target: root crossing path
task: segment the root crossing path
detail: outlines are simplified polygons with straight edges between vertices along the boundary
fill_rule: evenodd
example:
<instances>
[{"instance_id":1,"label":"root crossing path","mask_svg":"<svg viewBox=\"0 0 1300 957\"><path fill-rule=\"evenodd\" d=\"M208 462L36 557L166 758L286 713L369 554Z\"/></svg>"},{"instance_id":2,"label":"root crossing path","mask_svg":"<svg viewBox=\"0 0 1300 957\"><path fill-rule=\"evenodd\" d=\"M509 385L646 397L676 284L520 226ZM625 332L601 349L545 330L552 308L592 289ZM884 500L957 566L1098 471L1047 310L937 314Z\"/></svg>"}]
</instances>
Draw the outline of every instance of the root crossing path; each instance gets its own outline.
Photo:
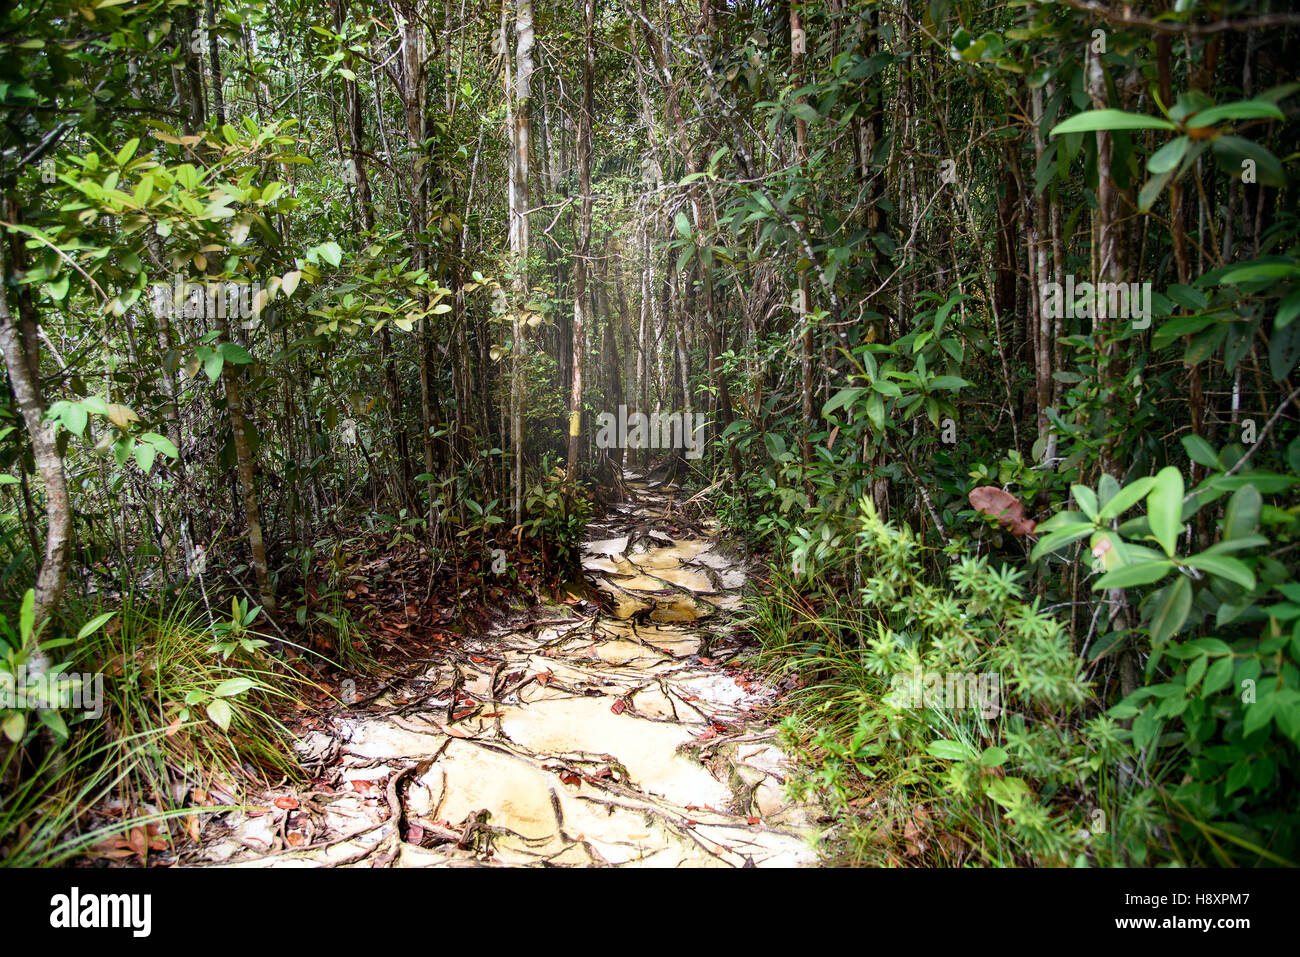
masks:
<instances>
[{"instance_id":1,"label":"root crossing path","mask_svg":"<svg viewBox=\"0 0 1300 957\"><path fill-rule=\"evenodd\" d=\"M582 558L588 598L541 608L440 654L419 676L331 717L327 731L312 731L299 745L304 761L329 783L307 793L280 789L264 796L264 806L233 810L208 825L202 848L190 860L238 866L376 866L505 865L792 866L814 864L815 810L787 803L783 789L791 761L776 745L776 731L761 715L775 693L728 662L738 649L728 621L746 578L744 563L715 538L713 523L693 521L684 515L674 489L647 475L626 474L631 498L591 525Z\"/></svg>"}]
</instances>

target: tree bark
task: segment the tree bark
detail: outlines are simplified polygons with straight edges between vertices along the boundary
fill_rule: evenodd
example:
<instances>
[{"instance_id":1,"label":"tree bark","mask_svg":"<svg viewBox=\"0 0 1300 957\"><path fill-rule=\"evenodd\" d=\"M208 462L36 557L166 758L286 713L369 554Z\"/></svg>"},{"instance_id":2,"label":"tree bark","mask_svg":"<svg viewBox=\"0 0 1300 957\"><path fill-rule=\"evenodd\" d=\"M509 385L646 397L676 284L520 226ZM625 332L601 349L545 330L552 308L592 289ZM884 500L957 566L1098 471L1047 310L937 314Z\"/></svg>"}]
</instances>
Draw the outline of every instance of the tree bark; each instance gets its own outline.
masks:
<instances>
[{"instance_id":1,"label":"tree bark","mask_svg":"<svg viewBox=\"0 0 1300 957\"><path fill-rule=\"evenodd\" d=\"M54 424L46 420L46 410L38 373L38 354L34 353L35 344L26 342L11 313L7 297L8 263L4 240L0 238L0 346L14 395L32 446L36 467L45 489L47 528L45 550L34 588L34 623L39 627L57 608L65 588L72 520L68 490L61 457L58 452ZM43 674L49 664L38 645L28 663L34 674Z\"/></svg>"}]
</instances>

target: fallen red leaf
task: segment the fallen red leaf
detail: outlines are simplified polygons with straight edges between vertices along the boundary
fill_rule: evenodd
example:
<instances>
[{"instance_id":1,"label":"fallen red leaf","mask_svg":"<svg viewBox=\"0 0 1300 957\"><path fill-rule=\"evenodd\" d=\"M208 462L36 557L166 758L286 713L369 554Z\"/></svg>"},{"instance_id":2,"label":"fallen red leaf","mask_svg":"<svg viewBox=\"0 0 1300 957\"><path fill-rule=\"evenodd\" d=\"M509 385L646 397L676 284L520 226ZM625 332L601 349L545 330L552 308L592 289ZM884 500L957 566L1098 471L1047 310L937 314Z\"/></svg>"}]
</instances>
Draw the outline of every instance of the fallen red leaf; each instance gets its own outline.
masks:
<instances>
[{"instance_id":1,"label":"fallen red leaf","mask_svg":"<svg viewBox=\"0 0 1300 957\"><path fill-rule=\"evenodd\" d=\"M1034 521L1026 519L1023 504L1014 496L1002 489L995 486L980 486L970 492L968 498L973 508L980 513L996 518L1000 525L1009 529L1014 536L1021 537L1033 533L1036 526Z\"/></svg>"},{"instance_id":2,"label":"fallen red leaf","mask_svg":"<svg viewBox=\"0 0 1300 957\"><path fill-rule=\"evenodd\" d=\"M273 803L276 807L287 810L292 810L296 809L300 806L300 802L295 798L291 796L282 796L275 799Z\"/></svg>"},{"instance_id":3,"label":"fallen red leaf","mask_svg":"<svg viewBox=\"0 0 1300 957\"><path fill-rule=\"evenodd\" d=\"M621 714L626 709L626 705L623 699L619 699L615 701L610 710L616 715Z\"/></svg>"},{"instance_id":4,"label":"fallen red leaf","mask_svg":"<svg viewBox=\"0 0 1300 957\"><path fill-rule=\"evenodd\" d=\"M747 818L747 823L750 825L758 825L760 822L760 817L751 816Z\"/></svg>"}]
</instances>

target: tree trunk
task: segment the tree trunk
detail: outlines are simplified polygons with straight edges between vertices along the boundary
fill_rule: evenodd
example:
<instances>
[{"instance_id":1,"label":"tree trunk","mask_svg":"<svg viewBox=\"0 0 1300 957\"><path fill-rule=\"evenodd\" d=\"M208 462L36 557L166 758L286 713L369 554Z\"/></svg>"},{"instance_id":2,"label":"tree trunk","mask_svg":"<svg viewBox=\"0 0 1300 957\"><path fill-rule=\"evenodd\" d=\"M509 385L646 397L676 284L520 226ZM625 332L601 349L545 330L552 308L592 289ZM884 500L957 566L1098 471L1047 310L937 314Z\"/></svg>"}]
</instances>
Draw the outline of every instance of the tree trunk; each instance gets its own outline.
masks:
<instances>
[{"instance_id":1,"label":"tree trunk","mask_svg":"<svg viewBox=\"0 0 1300 957\"><path fill-rule=\"evenodd\" d=\"M57 610L65 586L72 521L69 497L62 461L57 448L54 425L45 419L46 407L41 391L35 342L25 342L10 310L6 292L9 270L4 238L0 238L0 346L14 395L32 446L36 467L45 489L47 527L45 551L35 583L34 620L37 627ZM49 662L37 646L28 664L34 675L44 674Z\"/></svg>"},{"instance_id":2,"label":"tree trunk","mask_svg":"<svg viewBox=\"0 0 1300 957\"><path fill-rule=\"evenodd\" d=\"M572 377L568 447L567 478L572 482L576 477L580 447L584 354L584 322L586 307L588 268L592 226L591 159L592 118L595 50L594 45L594 24L597 0L584 0L585 54L583 72L583 88L577 142L581 203L574 271L572 344Z\"/></svg>"}]
</instances>

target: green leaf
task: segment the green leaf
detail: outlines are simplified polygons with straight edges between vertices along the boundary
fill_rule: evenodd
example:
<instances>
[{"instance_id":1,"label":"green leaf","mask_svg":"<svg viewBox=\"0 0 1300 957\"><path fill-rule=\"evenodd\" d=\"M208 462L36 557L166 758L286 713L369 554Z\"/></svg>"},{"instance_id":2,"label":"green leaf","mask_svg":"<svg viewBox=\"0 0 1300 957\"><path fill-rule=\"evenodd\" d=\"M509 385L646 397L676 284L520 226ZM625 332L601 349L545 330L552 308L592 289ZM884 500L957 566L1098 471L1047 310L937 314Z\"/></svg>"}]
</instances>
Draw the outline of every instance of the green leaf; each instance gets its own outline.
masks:
<instances>
[{"instance_id":1,"label":"green leaf","mask_svg":"<svg viewBox=\"0 0 1300 957\"><path fill-rule=\"evenodd\" d=\"M154 446L143 442L138 442L133 448L134 456L142 472L147 475L151 470L156 456L156 450Z\"/></svg>"},{"instance_id":2,"label":"green leaf","mask_svg":"<svg viewBox=\"0 0 1300 957\"><path fill-rule=\"evenodd\" d=\"M930 754L943 760L958 761L970 760L975 757L973 751L965 745L955 741L944 739L930 741L927 749Z\"/></svg>"},{"instance_id":3,"label":"green leaf","mask_svg":"<svg viewBox=\"0 0 1300 957\"><path fill-rule=\"evenodd\" d=\"M117 613L109 611L102 614L85 623L78 632L76 637L77 641L81 641L97 630L110 620Z\"/></svg>"},{"instance_id":4,"label":"green leaf","mask_svg":"<svg viewBox=\"0 0 1300 957\"><path fill-rule=\"evenodd\" d=\"M994 746L990 746L984 750L980 756L980 763L982 767L988 768L992 768L1000 766L1008 760L1008 754L1004 748Z\"/></svg>"},{"instance_id":5,"label":"green leaf","mask_svg":"<svg viewBox=\"0 0 1300 957\"><path fill-rule=\"evenodd\" d=\"M207 704L206 709L207 716L223 731L228 731L233 714L231 707L224 699L214 699Z\"/></svg>"},{"instance_id":6,"label":"green leaf","mask_svg":"<svg viewBox=\"0 0 1300 957\"><path fill-rule=\"evenodd\" d=\"M335 242L331 241L318 247L319 254L332 266L338 267L341 263L343 253L339 244Z\"/></svg>"},{"instance_id":7,"label":"green leaf","mask_svg":"<svg viewBox=\"0 0 1300 957\"><path fill-rule=\"evenodd\" d=\"M167 457L174 459L178 458L178 451L175 445L167 438L156 433L146 433L139 437L144 441L147 442Z\"/></svg>"},{"instance_id":8,"label":"green leaf","mask_svg":"<svg viewBox=\"0 0 1300 957\"><path fill-rule=\"evenodd\" d=\"M1258 527L1262 506L1262 497L1254 485L1246 485L1236 491L1231 497L1226 509L1223 527L1224 539L1234 539L1252 535Z\"/></svg>"},{"instance_id":9,"label":"green leaf","mask_svg":"<svg viewBox=\"0 0 1300 957\"><path fill-rule=\"evenodd\" d=\"M1162 579L1174 567L1172 562L1165 558L1153 561L1141 561L1124 565L1101 576L1093 585L1093 590L1112 588L1124 588L1153 583Z\"/></svg>"},{"instance_id":10,"label":"green leaf","mask_svg":"<svg viewBox=\"0 0 1300 957\"><path fill-rule=\"evenodd\" d=\"M222 373L225 359L219 351L212 351L203 361L203 368L212 383L215 383Z\"/></svg>"},{"instance_id":11,"label":"green leaf","mask_svg":"<svg viewBox=\"0 0 1300 957\"><path fill-rule=\"evenodd\" d=\"M229 342L222 342L218 348L221 354L225 360L233 364L247 364L253 361L252 356L241 346L235 343Z\"/></svg>"},{"instance_id":12,"label":"green leaf","mask_svg":"<svg viewBox=\"0 0 1300 957\"><path fill-rule=\"evenodd\" d=\"M1259 100L1245 100L1213 107L1199 111L1187 120L1187 127L1206 127L1225 119L1266 119L1285 120L1285 116L1275 104Z\"/></svg>"},{"instance_id":13,"label":"green leaf","mask_svg":"<svg viewBox=\"0 0 1300 957\"><path fill-rule=\"evenodd\" d=\"M1166 144L1151 155L1147 162L1147 170L1153 174L1161 174L1169 172L1175 168L1182 159L1191 141L1189 136L1181 136Z\"/></svg>"},{"instance_id":14,"label":"green leaf","mask_svg":"<svg viewBox=\"0 0 1300 957\"><path fill-rule=\"evenodd\" d=\"M1090 522L1086 522L1067 526L1052 532L1039 539L1031 554L1031 560L1036 561L1070 543L1076 541L1089 535L1095 531L1095 526Z\"/></svg>"},{"instance_id":15,"label":"green leaf","mask_svg":"<svg viewBox=\"0 0 1300 957\"><path fill-rule=\"evenodd\" d=\"M1085 515L1094 522L1098 516L1098 503L1096 494L1088 487L1074 484L1071 488L1071 493Z\"/></svg>"},{"instance_id":16,"label":"green leaf","mask_svg":"<svg viewBox=\"0 0 1300 957\"><path fill-rule=\"evenodd\" d=\"M84 432L88 419L87 409L81 404L73 403L65 407L62 413L61 420L65 428L70 432L79 436Z\"/></svg>"},{"instance_id":17,"label":"green leaf","mask_svg":"<svg viewBox=\"0 0 1300 957\"><path fill-rule=\"evenodd\" d=\"M1129 113L1113 109L1090 110L1072 117L1058 124L1050 131L1049 136L1093 131L1151 129L1178 130L1177 125L1161 118Z\"/></svg>"},{"instance_id":18,"label":"green leaf","mask_svg":"<svg viewBox=\"0 0 1300 957\"><path fill-rule=\"evenodd\" d=\"M1100 511L1098 517L1103 523L1118 517L1147 495L1155 483L1155 477L1142 477L1127 485L1112 498L1106 504Z\"/></svg>"},{"instance_id":19,"label":"green leaf","mask_svg":"<svg viewBox=\"0 0 1300 957\"><path fill-rule=\"evenodd\" d=\"M1174 582L1162 589L1153 596L1151 604L1152 612L1150 620L1151 639L1154 644L1161 644L1177 633L1187 619L1192 603L1192 589L1190 579L1180 575Z\"/></svg>"},{"instance_id":20,"label":"green leaf","mask_svg":"<svg viewBox=\"0 0 1300 957\"><path fill-rule=\"evenodd\" d=\"M1159 174L1153 175L1151 179L1147 181L1139 192L1138 205L1140 210L1147 211L1155 204L1174 175L1174 171L1170 170Z\"/></svg>"},{"instance_id":21,"label":"green leaf","mask_svg":"<svg viewBox=\"0 0 1300 957\"><path fill-rule=\"evenodd\" d=\"M1273 694L1264 694L1260 699L1253 703L1245 704L1245 713L1243 721L1243 736L1247 737L1266 726L1272 718L1276 707L1276 700Z\"/></svg>"},{"instance_id":22,"label":"green leaf","mask_svg":"<svg viewBox=\"0 0 1300 957\"><path fill-rule=\"evenodd\" d=\"M794 115L808 123L815 124L821 120L820 114L811 106L805 102L801 102L793 105L791 111Z\"/></svg>"},{"instance_id":23,"label":"green leaf","mask_svg":"<svg viewBox=\"0 0 1300 957\"><path fill-rule=\"evenodd\" d=\"M1181 442L1192 461L1214 471L1222 471L1223 469L1219 456L1207 440L1197 434L1189 434L1182 437Z\"/></svg>"},{"instance_id":24,"label":"green leaf","mask_svg":"<svg viewBox=\"0 0 1300 957\"><path fill-rule=\"evenodd\" d=\"M1167 555L1172 556L1182 527L1181 518L1184 485L1181 473L1173 466L1166 466L1155 476L1155 484L1147 500L1148 518L1153 535Z\"/></svg>"},{"instance_id":25,"label":"green leaf","mask_svg":"<svg viewBox=\"0 0 1300 957\"><path fill-rule=\"evenodd\" d=\"M14 743L21 741L26 729L26 717L24 712L18 711L12 711L5 718L3 724L3 732L10 741Z\"/></svg>"},{"instance_id":26,"label":"green leaf","mask_svg":"<svg viewBox=\"0 0 1300 957\"><path fill-rule=\"evenodd\" d=\"M1215 138L1211 146L1216 163L1234 178L1243 178L1246 160L1253 160L1255 183L1281 188L1287 185L1287 178L1282 164L1276 156L1265 147L1253 141L1236 136L1222 135Z\"/></svg>"},{"instance_id":27,"label":"green leaf","mask_svg":"<svg viewBox=\"0 0 1300 957\"><path fill-rule=\"evenodd\" d=\"M28 589L24 594L20 607L19 622L19 635L24 644L28 642L33 634L34 626L34 589Z\"/></svg>"},{"instance_id":28,"label":"green leaf","mask_svg":"<svg viewBox=\"0 0 1300 957\"><path fill-rule=\"evenodd\" d=\"M1279 305L1275 320L1275 329L1281 329L1289 325L1300 313L1300 289L1296 289L1284 298Z\"/></svg>"},{"instance_id":29,"label":"green leaf","mask_svg":"<svg viewBox=\"0 0 1300 957\"><path fill-rule=\"evenodd\" d=\"M1218 554L1208 554L1204 552L1186 559L1185 563L1189 566L1229 580L1249 590L1253 590L1255 586L1255 576L1241 560Z\"/></svg>"},{"instance_id":30,"label":"green leaf","mask_svg":"<svg viewBox=\"0 0 1300 957\"><path fill-rule=\"evenodd\" d=\"M1229 657L1218 659L1208 670L1201 691L1202 697L1207 697L1221 690L1229 684L1232 676L1234 665L1233 659Z\"/></svg>"},{"instance_id":31,"label":"green leaf","mask_svg":"<svg viewBox=\"0 0 1300 957\"><path fill-rule=\"evenodd\" d=\"M840 390L829 400L825 404L822 411L823 416L829 416L829 414L842 406L849 406L858 396L867 391L865 387L848 387Z\"/></svg>"},{"instance_id":32,"label":"green leaf","mask_svg":"<svg viewBox=\"0 0 1300 957\"><path fill-rule=\"evenodd\" d=\"M1219 276L1217 284L1222 285L1274 280L1300 275L1300 266L1286 262L1252 262L1229 269Z\"/></svg>"},{"instance_id":33,"label":"green leaf","mask_svg":"<svg viewBox=\"0 0 1300 957\"><path fill-rule=\"evenodd\" d=\"M1276 381L1280 382L1289 376L1300 360L1300 324L1294 323L1282 328L1275 328L1270 344L1269 353L1269 361L1270 371Z\"/></svg>"},{"instance_id":34,"label":"green leaf","mask_svg":"<svg viewBox=\"0 0 1300 957\"><path fill-rule=\"evenodd\" d=\"M213 690L212 694L219 698L229 697L241 694L255 686L257 682L245 677L233 677L222 682Z\"/></svg>"}]
</instances>

